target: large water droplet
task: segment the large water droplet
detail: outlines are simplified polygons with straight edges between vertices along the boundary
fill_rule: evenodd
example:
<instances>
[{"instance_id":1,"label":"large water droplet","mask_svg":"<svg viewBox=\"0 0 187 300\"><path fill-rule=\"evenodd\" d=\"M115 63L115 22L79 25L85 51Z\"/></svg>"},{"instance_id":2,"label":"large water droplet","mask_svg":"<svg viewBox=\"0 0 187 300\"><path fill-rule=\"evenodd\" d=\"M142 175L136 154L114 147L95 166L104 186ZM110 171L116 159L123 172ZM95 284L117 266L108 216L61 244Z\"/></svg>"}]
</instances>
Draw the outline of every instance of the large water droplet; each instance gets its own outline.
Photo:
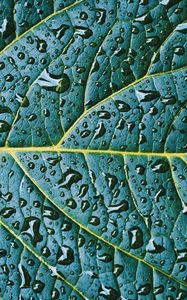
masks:
<instances>
[{"instance_id":1,"label":"large water droplet","mask_svg":"<svg viewBox=\"0 0 187 300\"><path fill-rule=\"evenodd\" d=\"M150 284L146 284L141 286L138 288L138 294L141 295L148 295L150 293L151 289L151 285Z\"/></svg>"},{"instance_id":2,"label":"large water droplet","mask_svg":"<svg viewBox=\"0 0 187 300\"><path fill-rule=\"evenodd\" d=\"M70 85L70 80L67 74L63 73L64 74L56 75L52 74L46 69L45 69L41 76L37 79L36 83L37 83L43 88L48 91L55 91L61 93L63 93L69 89Z\"/></svg>"},{"instance_id":3,"label":"large water droplet","mask_svg":"<svg viewBox=\"0 0 187 300\"><path fill-rule=\"evenodd\" d=\"M20 288L29 288L30 286L31 281L31 277L28 272L28 271L23 265L19 264L19 270L21 277L21 283Z\"/></svg>"},{"instance_id":4,"label":"large water droplet","mask_svg":"<svg viewBox=\"0 0 187 300\"><path fill-rule=\"evenodd\" d=\"M101 137L106 133L106 129L103 123L99 123L96 128L95 130L94 137L92 138L97 139Z\"/></svg>"},{"instance_id":5,"label":"large water droplet","mask_svg":"<svg viewBox=\"0 0 187 300\"><path fill-rule=\"evenodd\" d=\"M136 22L139 22L145 25L148 24L150 24L153 20L150 13L146 13L148 14L145 14L136 18L135 19Z\"/></svg>"},{"instance_id":6,"label":"large water droplet","mask_svg":"<svg viewBox=\"0 0 187 300\"><path fill-rule=\"evenodd\" d=\"M57 211L52 208L48 206L44 206L43 212L43 216L48 218L52 220L57 220L59 217L59 215Z\"/></svg>"},{"instance_id":7,"label":"large water droplet","mask_svg":"<svg viewBox=\"0 0 187 300\"><path fill-rule=\"evenodd\" d=\"M163 245L163 238L159 237L157 237L153 239L150 239L149 243L146 248L147 251L154 254L158 253L162 253L165 249Z\"/></svg>"},{"instance_id":8,"label":"large water droplet","mask_svg":"<svg viewBox=\"0 0 187 300\"><path fill-rule=\"evenodd\" d=\"M169 168L169 163L165 160L161 159L157 159L159 160L155 160L157 161L151 165L152 170L156 173L164 173L168 171L170 167Z\"/></svg>"},{"instance_id":9,"label":"large water droplet","mask_svg":"<svg viewBox=\"0 0 187 300\"><path fill-rule=\"evenodd\" d=\"M0 213L4 218L8 218L12 216L12 215L16 213L16 209L15 208L7 207L5 208L3 208Z\"/></svg>"},{"instance_id":10,"label":"large water droplet","mask_svg":"<svg viewBox=\"0 0 187 300\"><path fill-rule=\"evenodd\" d=\"M39 52L44 53L46 52L47 48L47 44L45 40L40 39L37 37L35 37L35 39L37 43L37 48Z\"/></svg>"},{"instance_id":11,"label":"large water droplet","mask_svg":"<svg viewBox=\"0 0 187 300\"><path fill-rule=\"evenodd\" d=\"M69 265L74 262L74 254L73 250L69 247L64 245L63 247L59 248L57 255L57 259L59 264L64 265Z\"/></svg>"},{"instance_id":12,"label":"large water droplet","mask_svg":"<svg viewBox=\"0 0 187 300\"><path fill-rule=\"evenodd\" d=\"M0 120L0 133L6 132L10 130L11 127L6 121Z\"/></svg>"},{"instance_id":13,"label":"large water droplet","mask_svg":"<svg viewBox=\"0 0 187 300\"><path fill-rule=\"evenodd\" d=\"M32 242L33 246L36 246L37 243L42 241L43 239L43 238L39 231L41 220L35 217L31 217L33 216L25 218L25 220L22 229L22 234L29 236L30 240L31 238L31 244Z\"/></svg>"},{"instance_id":14,"label":"large water droplet","mask_svg":"<svg viewBox=\"0 0 187 300\"><path fill-rule=\"evenodd\" d=\"M66 171L66 172L62 174L62 178L58 181L58 186L68 188L66 189L70 189L72 184L76 183L82 179L82 175L77 171L70 168Z\"/></svg>"},{"instance_id":15,"label":"large water droplet","mask_svg":"<svg viewBox=\"0 0 187 300\"><path fill-rule=\"evenodd\" d=\"M122 101L118 100L116 100L115 103L117 107L120 112L127 112L131 109L129 105L129 104L126 103Z\"/></svg>"},{"instance_id":16,"label":"large water droplet","mask_svg":"<svg viewBox=\"0 0 187 300\"><path fill-rule=\"evenodd\" d=\"M158 91L146 90L136 90L135 92L137 97L140 102L148 102L153 100L159 97L160 97L160 93Z\"/></svg>"},{"instance_id":17,"label":"large water droplet","mask_svg":"<svg viewBox=\"0 0 187 300\"><path fill-rule=\"evenodd\" d=\"M142 247L143 243L143 234L142 230L138 227L132 227L128 232L130 240L130 245L132 249L136 249Z\"/></svg>"},{"instance_id":18,"label":"large water droplet","mask_svg":"<svg viewBox=\"0 0 187 300\"><path fill-rule=\"evenodd\" d=\"M108 173L104 174L108 185L108 186L111 190L114 189L114 188L116 185L118 181L117 177L114 175Z\"/></svg>"},{"instance_id":19,"label":"large water droplet","mask_svg":"<svg viewBox=\"0 0 187 300\"><path fill-rule=\"evenodd\" d=\"M79 35L80 36L84 39L86 39L90 38L93 34L92 30L88 28L86 28L82 26L75 26L75 35Z\"/></svg>"},{"instance_id":20,"label":"large water droplet","mask_svg":"<svg viewBox=\"0 0 187 300\"><path fill-rule=\"evenodd\" d=\"M118 204L114 205L110 205L108 208L108 212L111 213L120 213L124 211L127 211L129 208L129 203L125 200L123 201Z\"/></svg>"},{"instance_id":21,"label":"large water droplet","mask_svg":"<svg viewBox=\"0 0 187 300\"><path fill-rule=\"evenodd\" d=\"M100 294L100 296L108 300L117 300L119 296L119 294L114 288L107 286L105 286L102 284L99 290Z\"/></svg>"},{"instance_id":22,"label":"large water droplet","mask_svg":"<svg viewBox=\"0 0 187 300\"><path fill-rule=\"evenodd\" d=\"M176 30L177 31L183 34L186 34L187 32L187 22L177 25Z\"/></svg>"},{"instance_id":23,"label":"large water droplet","mask_svg":"<svg viewBox=\"0 0 187 300\"><path fill-rule=\"evenodd\" d=\"M45 286L45 284L39 280L35 280L33 284L33 290L37 293L41 293Z\"/></svg>"},{"instance_id":24,"label":"large water droplet","mask_svg":"<svg viewBox=\"0 0 187 300\"><path fill-rule=\"evenodd\" d=\"M60 156L58 157L57 157L53 158L55 157L51 158L47 158L47 162L48 161L50 165L54 166L61 161L62 158Z\"/></svg>"},{"instance_id":25,"label":"large water droplet","mask_svg":"<svg viewBox=\"0 0 187 300\"><path fill-rule=\"evenodd\" d=\"M96 9L96 17L97 23L101 25L105 23L106 17L106 10L102 9Z\"/></svg>"},{"instance_id":26,"label":"large water droplet","mask_svg":"<svg viewBox=\"0 0 187 300\"><path fill-rule=\"evenodd\" d=\"M62 24L61 26L55 29L53 29L53 31L55 35L57 38L57 39L61 39L64 35L66 31L66 30L70 28L70 26L65 24Z\"/></svg>"}]
</instances>

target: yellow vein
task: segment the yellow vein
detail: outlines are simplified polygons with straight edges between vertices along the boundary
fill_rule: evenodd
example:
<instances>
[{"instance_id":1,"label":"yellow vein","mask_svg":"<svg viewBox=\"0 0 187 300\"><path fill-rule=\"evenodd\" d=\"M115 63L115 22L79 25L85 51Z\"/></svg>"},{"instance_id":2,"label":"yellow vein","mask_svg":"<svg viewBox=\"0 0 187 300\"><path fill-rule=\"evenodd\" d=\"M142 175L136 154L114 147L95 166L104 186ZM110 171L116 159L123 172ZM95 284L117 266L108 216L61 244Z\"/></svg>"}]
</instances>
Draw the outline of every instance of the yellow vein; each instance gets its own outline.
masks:
<instances>
[{"instance_id":1,"label":"yellow vein","mask_svg":"<svg viewBox=\"0 0 187 300\"><path fill-rule=\"evenodd\" d=\"M65 282L68 286L79 294L79 295L85 299L87 299L80 291L63 277L54 269L55 267L50 265L40 256L28 245L23 241L21 237L16 234L11 228L0 219L0 225L2 226L18 240L19 240L20 243L31 253L43 264L51 271L52 271L57 278Z\"/></svg>"},{"instance_id":2,"label":"yellow vein","mask_svg":"<svg viewBox=\"0 0 187 300\"><path fill-rule=\"evenodd\" d=\"M25 174L38 189L52 204L68 218L74 223L76 224L82 229L87 232L92 236L93 236L97 239L100 240L106 244L132 258L148 266L155 271L156 271L173 280L179 284L180 284L187 287L187 285L185 285L185 283L177 279L170 274L168 274L162 270L152 265L148 262L123 249L116 245L106 240L102 237L97 235L94 231L91 230L87 227L81 223L80 223L75 219L69 215L66 211L57 205L50 197L38 184L35 180L36 179L33 179L25 168L15 154L12 154L12 158L13 157L15 161L23 171Z\"/></svg>"},{"instance_id":3,"label":"yellow vein","mask_svg":"<svg viewBox=\"0 0 187 300\"><path fill-rule=\"evenodd\" d=\"M19 153L36 152L51 152L70 153L95 154L104 155L102 154L109 155L113 155L134 156L140 156L153 157L153 156L169 158L170 157L186 157L187 153L174 153L160 152L162 153L156 152L138 152L140 151L134 152L126 151L114 150L108 149L110 150L102 150L86 149L82 149L62 148L59 146L50 146L48 147L0 147L0 153L17 154L15 153L21 152Z\"/></svg>"},{"instance_id":4,"label":"yellow vein","mask_svg":"<svg viewBox=\"0 0 187 300\"><path fill-rule=\"evenodd\" d=\"M70 127L62 138L57 145L57 146L61 145L70 133L83 118L88 114L99 106L103 104L108 100L112 98L122 92L134 86L144 80L150 78L154 79L156 77L163 75L163 76L166 75L172 74L179 71L184 70L187 66L183 66L183 67L165 72L158 73L150 75L147 75L147 74L143 77L135 81L119 90L114 93L110 95L87 110L85 110L83 114L78 118L74 124Z\"/></svg>"},{"instance_id":5,"label":"yellow vein","mask_svg":"<svg viewBox=\"0 0 187 300\"><path fill-rule=\"evenodd\" d=\"M177 24L176 27L174 27L170 34L167 37L160 46L155 53L151 60L151 62L146 74L147 75L151 74L150 72L154 62L158 55L161 50L166 44L175 32L177 27L179 24ZM187 22L187 18L186 20L184 20L181 24L183 24Z\"/></svg>"},{"instance_id":6,"label":"yellow vein","mask_svg":"<svg viewBox=\"0 0 187 300\"><path fill-rule=\"evenodd\" d=\"M57 12L54 12L30 28L22 34L15 39L9 44L1 51L0 50L0 55L1 55L5 52L18 41L30 32L31 32L42 24L44 23L53 17L58 15L65 11L66 11L74 7L82 2L83 2L83 0L79 0L74 3L62 9Z\"/></svg>"}]
</instances>

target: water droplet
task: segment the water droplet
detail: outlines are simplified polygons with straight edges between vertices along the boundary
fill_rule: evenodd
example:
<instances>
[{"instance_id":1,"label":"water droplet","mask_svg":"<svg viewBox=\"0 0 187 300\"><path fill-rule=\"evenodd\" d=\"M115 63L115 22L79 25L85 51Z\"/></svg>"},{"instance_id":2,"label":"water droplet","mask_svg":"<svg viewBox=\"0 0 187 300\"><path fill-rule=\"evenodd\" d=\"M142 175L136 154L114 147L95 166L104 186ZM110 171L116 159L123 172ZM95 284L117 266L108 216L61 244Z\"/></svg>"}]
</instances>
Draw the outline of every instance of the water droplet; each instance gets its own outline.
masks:
<instances>
[{"instance_id":1,"label":"water droplet","mask_svg":"<svg viewBox=\"0 0 187 300\"><path fill-rule=\"evenodd\" d=\"M45 284L39 280L35 280L33 284L33 290L37 293L41 293L45 286Z\"/></svg>"},{"instance_id":2,"label":"water droplet","mask_svg":"<svg viewBox=\"0 0 187 300\"><path fill-rule=\"evenodd\" d=\"M156 173L163 173L167 172L170 168L168 163L167 161L162 159L157 159L159 160L155 160L157 161L151 165L152 170Z\"/></svg>"},{"instance_id":3,"label":"water droplet","mask_svg":"<svg viewBox=\"0 0 187 300\"><path fill-rule=\"evenodd\" d=\"M6 132L10 130L11 128L11 127L6 121L0 120L0 133Z\"/></svg>"},{"instance_id":4,"label":"water droplet","mask_svg":"<svg viewBox=\"0 0 187 300\"><path fill-rule=\"evenodd\" d=\"M5 113L10 113L11 115L12 111L9 107L5 106L1 106L0 104L0 114Z\"/></svg>"},{"instance_id":5,"label":"water droplet","mask_svg":"<svg viewBox=\"0 0 187 300\"><path fill-rule=\"evenodd\" d=\"M69 89L70 85L70 80L67 74L63 73L64 74L56 75L52 74L46 69L45 69L41 76L37 79L36 83L37 83L43 88L48 91L54 91L59 93L63 93Z\"/></svg>"},{"instance_id":6,"label":"water droplet","mask_svg":"<svg viewBox=\"0 0 187 300\"><path fill-rule=\"evenodd\" d=\"M19 264L19 270L21 277L20 275L21 279L21 283L20 288L29 288L30 286L31 281L31 277L28 272L28 271L23 265Z\"/></svg>"},{"instance_id":7,"label":"water droplet","mask_svg":"<svg viewBox=\"0 0 187 300\"><path fill-rule=\"evenodd\" d=\"M88 137L91 133L91 131L89 130L85 130L81 132L80 135L83 139L84 138Z\"/></svg>"},{"instance_id":8,"label":"water droplet","mask_svg":"<svg viewBox=\"0 0 187 300\"><path fill-rule=\"evenodd\" d=\"M70 189L72 184L76 183L82 179L82 175L77 171L73 170L74 169L69 168L66 172L62 174L62 178L58 181L58 186L68 188L66 189Z\"/></svg>"},{"instance_id":9,"label":"water droplet","mask_svg":"<svg viewBox=\"0 0 187 300\"><path fill-rule=\"evenodd\" d=\"M145 171L145 167L142 165L136 165L135 169L137 173L137 174L142 175L143 175Z\"/></svg>"},{"instance_id":10,"label":"water droplet","mask_svg":"<svg viewBox=\"0 0 187 300\"><path fill-rule=\"evenodd\" d=\"M116 277L120 276L121 274L124 270L124 266L117 264L114 266L114 273Z\"/></svg>"},{"instance_id":11,"label":"water droplet","mask_svg":"<svg viewBox=\"0 0 187 300\"><path fill-rule=\"evenodd\" d=\"M153 239L150 239L149 243L146 248L147 251L154 254L158 253L162 253L165 249L163 245L163 238L159 237L157 237Z\"/></svg>"},{"instance_id":12,"label":"water droplet","mask_svg":"<svg viewBox=\"0 0 187 300\"><path fill-rule=\"evenodd\" d=\"M46 52L47 48L47 44L45 40L40 39L37 37L35 37L35 39L37 43L37 48L39 52L44 53Z\"/></svg>"},{"instance_id":13,"label":"water droplet","mask_svg":"<svg viewBox=\"0 0 187 300\"><path fill-rule=\"evenodd\" d=\"M5 257L7 255L7 251L4 249L0 249L0 258L3 257Z\"/></svg>"},{"instance_id":14,"label":"water droplet","mask_svg":"<svg viewBox=\"0 0 187 300\"><path fill-rule=\"evenodd\" d=\"M102 284L99 290L100 294L100 296L108 300L117 300L119 298L119 294L114 288L107 286L105 286Z\"/></svg>"},{"instance_id":15,"label":"water droplet","mask_svg":"<svg viewBox=\"0 0 187 300\"><path fill-rule=\"evenodd\" d=\"M130 245L132 249L136 249L142 247L143 245L143 234L142 230L138 227L132 227L128 232L130 240Z\"/></svg>"},{"instance_id":16,"label":"water droplet","mask_svg":"<svg viewBox=\"0 0 187 300\"><path fill-rule=\"evenodd\" d=\"M114 175L112 175L108 173L104 174L105 176L105 178L107 182L108 186L111 190L114 189L114 188L116 185L118 181L117 177Z\"/></svg>"},{"instance_id":17,"label":"water droplet","mask_svg":"<svg viewBox=\"0 0 187 300\"><path fill-rule=\"evenodd\" d=\"M100 219L96 216L92 216L89 222L90 224L94 226L98 226L100 223Z\"/></svg>"},{"instance_id":18,"label":"water droplet","mask_svg":"<svg viewBox=\"0 0 187 300\"><path fill-rule=\"evenodd\" d=\"M7 207L5 208L3 208L0 213L3 217L4 218L8 218L12 216L12 215L16 213L16 209L15 208Z\"/></svg>"},{"instance_id":19,"label":"water droplet","mask_svg":"<svg viewBox=\"0 0 187 300\"><path fill-rule=\"evenodd\" d=\"M150 24L153 20L150 13L146 13L148 14L145 14L136 18L135 19L136 22L139 22L145 25L148 24Z\"/></svg>"},{"instance_id":20,"label":"water droplet","mask_svg":"<svg viewBox=\"0 0 187 300\"><path fill-rule=\"evenodd\" d=\"M124 211L127 211L129 208L129 203L125 200L123 201L118 204L114 205L110 205L108 208L108 212L111 213L120 213Z\"/></svg>"},{"instance_id":21,"label":"water droplet","mask_svg":"<svg viewBox=\"0 0 187 300\"><path fill-rule=\"evenodd\" d=\"M55 166L62 160L61 156L57 157L53 158L55 157L52 158L47 158L47 162L48 161L50 165Z\"/></svg>"},{"instance_id":22,"label":"water droplet","mask_svg":"<svg viewBox=\"0 0 187 300\"><path fill-rule=\"evenodd\" d=\"M179 251L177 257L177 262L187 262L187 250L185 249L183 249Z\"/></svg>"},{"instance_id":23,"label":"water droplet","mask_svg":"<svg viewBox=\"0 0 187 300\"><path fill-rule=\"evenodd\" d=\"M138 292L139 295L148 295L150 293L151 289L151 285L150 284L146 284L144 285L143 285L139 287L137 292Z\"/></svg>"},{"instance_id":24,"label":"water droplet","mask_svg":"<svg viewBox=\"0 0 187 300\"><path fill-rule=\"evenodd\" d=\"M89 202L86 200L84 201L82 201L81 206L82 213L83 212L85 212L90 206Z\"/></svg>"},{"instance_id":25,"label":"water droplet","mask_svg":"<svg viewBox=\"0 0 187 300\"><path fill-rule=\"evenodd\" d=\"M43 212L43 216L52 220L57 220L59 217L59 215L57 211L52 208L48 206L44 206Z\"/></svg>"},{"instance_id":26,"label":"water droplet","mask_svg":"<svg viewBox=\"0 0 187 300\"><path fill-rule=\"evenodd\" d=\"M88 28L86 28L82 26L75 26L75 33L73 34L81 36L83 39L87 39L91 37L93 34L92 30Z\"/></svg>"},{"instance_id":27,"label":"water droplet","mask_svg":"<svg viewBox=\"0 0 187 300\"><path fill-rule=\"evenodd\" d=\"M88 14L85 12L81 12L80 14L80 18L83 20L87 20L88 18Z\"/></svg>"},{"instance_id":28,"label":"water droplet","mask_svg":"<svg viewBox=\"0 0 187 300\"><path fill-rule=\"evenodd\" d=\"M129 105L129 104L126 103L122 101L118 100L116 100L115 103L117 107L120 112L127 112L131 109Z\"/></svg>"},{"instance_id":29,"label":"water droplet","mask_svg":"<svg viewBox=\"0 0 187 300\"><path fill-rule=\"evenodd\" d=\"M103 123L99 123L96 128L95 131L93 139L97 139L101 137L106 133L106 129Z\"/></svg>"},{"instance_id":30,"label":"water droplet","mask_svg":"<svg viewBox=\"0 0 187 300\"><path fill-rule=\"evenodd\" d=\"M73 199L69 199L67 200L66 201L66 205L72 209L75 209L77 206L77 204L75 200Z\"/></svg>"},{"instance_id":31,"label":"water droplet","mask_svg":"<svg viewBox=\"0 0 187 300\"><path fill-rule=\"evenodd\" d=\"M52 254L51 253L48 247L43 247L41 252L43 256L48 257Z\"/></svg>"},{"instance_id":32,"label":"water droplet","mask_svg":"<svg viewBox=\"0 0 187 300\"><path fill-rule=\"evenodd\" d=\"M159 202L159 198L166 195L166 191L164 187L162 186L161 185L158 191L155 196L155 202Z\"/></svg>"},{"instance_id":33,"label":"water droplet","mask_svg":"<svg viewBox=\"0 0 187 300\"><path fill-rule=\"evenodd\" d=\"M187 32L187 22L177 25L176 30L177 31L183 34L186 34Z\"/></svg>"},{"instance_id":34,"label":"water droplet","mask_svg":"<svg viewBox=\"0 0 187 300\"><path fill-rule=\"evenodd\" d=\"M29 121L31 122L37 119L37 115L33 113L34 114L29 115L28 120Z\"/></svg>"},{"instance_id":35,"label":"water droplet","mask_svg":"<svg viewBox=\"0 0 187 300\"><path fill-rule=\"evenodd\" d=\"M161 0L161 2L160 3L165 6L168 8L166 9L168 9L180 2L182 1L180 0Z\"/></svg>"},{"instance_id":36,"label":"water droplet","mask_svg":"<svg viewBox=\"0 0 187 300\"><path fill-rule=\"evenodd\" d=\"M56 289L54 289L51 294L51 298L55 300L59 299L60 295L59 291Z\"/></svg>"},{"instance_id":37,"label":"water droplet","mask_svg":"<svg viewBox=\"0 0 187 300\"><path fill-rule=\"evenodd\" d=\"M55 29L53 29L53 31L57 39L61 39L64 35L66 31L66 30L70 28L70 26L65 24L62 24L61 26Z\"/></svg>"},{"instance_id":38,"label":"water droplet","mask_svg":"<svg viewBox=\"0 0 187 300\"><path fill-rule=\"evenodd\" d=\"M89 186L86 184L85 184L81 186L80 189L79 194L78 192L78 197L84 197L86 194L88 190Z\"/></svg>"},{"instance_id":39,"label":"water droplet","mask_svg":"<svg viewBox=\"0 0 187 300\"><path fill-rule=\"evenodd\" d=\"M102 9L96 9L96 17L97 23L101 25L105 23L106 17L106 10Z\"/></svg>"},{"instance_id":40,"label":"water droplet","mask_svg":"<svg viewBox=\"0 0 187 300\"><path fill-rule=\"evenodd\" d=\"M154 291L153 291L155 295L156 295L160 294L164 292L164 286L163 285L159 285L161 286L154 287Z\"/></svg>"},{"instance_id":41,"label":"water droplet","mask_svg":"<svg viewBox=\"0 0 187 300\"><path fill-rule=\"evenodd\" d=\"M146 39L146 43L150 46L155 46L159 45L160 41L159 37L157 36L152 36L154 37L149 37Z\"/></svg>"},{"instance_id":42,"label":"water droplet","mask_svg":"<svg viewBox=\"0 0 187 300\"><path fill-rule=\"evenodd\" d=\"M110 119L111 118L111 114L109 112L105 111L98 111L97 114L99 118L104 119Z\"/></svg>"},{"instance_id":43,"label":"water droplet","mask_svg":"<svg viewBox=\"0 0 187 300\"><path fill-rule=\"evenodd\" d=\"M74 254L73 250L69 247L64 245L63 247L59 248L57 255L57 259L59 264L64 265L69 265L74 262Z\"/></svg>"},{"instance_id":44,"label":"water droplet","mask_svg":"<svg viewBox=\"0 0 187 300\"><path fill-rule=\"evenodd\" d=\"M28 235L34 247L37 243L42 241L43 239L43 238L39 231L41 220L35 217L31 217L33 216L25 218L25 220L22 229L22 234L27 235Z\"/></svg>"},{"instance_id":45,"label":"water droplet","mask_svg":"<svg viewBox=\"0 0 187 300\"><path fill-rule=\"evenodd\" d=\"M166 105L172 105L176 103L176 99L175 96L166 96L161 98L161 102Z\"/></svg>"},{"instance_id":46,"label":"water droplet","mask_svg":"<svg viewBox=\"0 0 187 300\"><path fill-rule=\"evenodd\" d=\"M179 55L179 56L184 54L185 52L185 51L184 47L180 46L179 47L175 47L174 49L174 53L177 55Z\"/></svg>"},{"instance_id":47,"label":"water droplet","mask_svg":"<svg viewBox=\"0 0 187 300\"><path fill-rule=\"evenodd\" d=\"M1 198L6 201L7 201L7 202L11 200L13 195L12 194L11 192L7 192L6 194L2 194L0 191L0 198Z\"/></svg>"},{"instance_id":48,"label":"water droplet","mask_svg":"<svg viewBox=\"0 0 187 300\"><path fill-rule=\"evenodd\" d=\"M148 102L153 100L159 97L160 97L160 93L158 91L146 90L138 90L138 91L136 90L135 92L137 97L140 102Z\"/></svg>"},{"instance_id":49,"label":"water droplet","mask_svg":"<svg viewBox=\"0 0 187 300\"><path fill-rule=\"evenodd\" d=\"M111 262L113 260L112 255L106 253L102 254L103 255L96 257L99 258L97 259L106 263Z\"/></svg>"}]
</instances>

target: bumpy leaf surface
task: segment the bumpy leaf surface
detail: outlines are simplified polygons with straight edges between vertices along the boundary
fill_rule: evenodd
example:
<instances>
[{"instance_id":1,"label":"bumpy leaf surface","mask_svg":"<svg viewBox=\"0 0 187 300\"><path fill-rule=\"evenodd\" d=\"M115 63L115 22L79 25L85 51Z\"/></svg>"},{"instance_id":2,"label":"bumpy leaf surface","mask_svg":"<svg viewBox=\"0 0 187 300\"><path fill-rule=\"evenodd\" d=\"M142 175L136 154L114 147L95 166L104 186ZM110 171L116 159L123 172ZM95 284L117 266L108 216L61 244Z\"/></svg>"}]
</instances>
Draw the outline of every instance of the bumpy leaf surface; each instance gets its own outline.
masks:
<instances>
[{"instance_id":1,"label":"bumpy leaf surface","mask_svg":"<svg viewBox=\"0 0 187 300\"><path fill-rule=\"evenodd\" d=\"M4 300L49 300L53 299L96 300L187 300L187 84L187 0L81 0L77 1L69 0L24 1L2 0L0 4L0 198L0 297Z\"/></svg>"}]
</instances>

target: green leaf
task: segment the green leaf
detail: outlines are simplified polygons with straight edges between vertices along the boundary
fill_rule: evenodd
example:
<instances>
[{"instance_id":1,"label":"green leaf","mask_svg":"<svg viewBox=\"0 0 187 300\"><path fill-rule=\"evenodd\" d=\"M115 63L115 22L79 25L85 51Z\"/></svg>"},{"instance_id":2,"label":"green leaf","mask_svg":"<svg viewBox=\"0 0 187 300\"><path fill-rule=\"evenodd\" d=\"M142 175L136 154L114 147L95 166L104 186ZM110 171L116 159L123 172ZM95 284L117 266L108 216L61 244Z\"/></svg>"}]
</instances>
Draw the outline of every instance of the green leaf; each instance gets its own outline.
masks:
<instances>
[{"instance_id":1,"label":"green leaf","mask_svg":"<svg viewBox=\"0 0 187 300\"><path fill-rule=\"evenodd\" d=\"M69 299L118 300L155 299L182 300L187 298L187 151L187 92L186 85L187 19L186 0L133 1L129 0L111 1L85 0L75 1L3 1L0 5L0 88L0 283L0 297L4 300L12 299L31 300Z\"/></svg>"},{"instance_id":2,"label":"green leaf","mask_svg":"<svg viewBox=\"0 0 187 300\"><path fill-rule=\"evenodd\" d=\"M37 1L31 0L33 1L18 0L14 2L13 0L1 0L0 7L0 49L2 49L12 41L14 41L19 36L26 31L31 27L37 24L42 20L46 18L48 15L55 14L55 12L60 10L67 6L73 4L76 0L47 0Z\"/></svg>"}]
</instances>

